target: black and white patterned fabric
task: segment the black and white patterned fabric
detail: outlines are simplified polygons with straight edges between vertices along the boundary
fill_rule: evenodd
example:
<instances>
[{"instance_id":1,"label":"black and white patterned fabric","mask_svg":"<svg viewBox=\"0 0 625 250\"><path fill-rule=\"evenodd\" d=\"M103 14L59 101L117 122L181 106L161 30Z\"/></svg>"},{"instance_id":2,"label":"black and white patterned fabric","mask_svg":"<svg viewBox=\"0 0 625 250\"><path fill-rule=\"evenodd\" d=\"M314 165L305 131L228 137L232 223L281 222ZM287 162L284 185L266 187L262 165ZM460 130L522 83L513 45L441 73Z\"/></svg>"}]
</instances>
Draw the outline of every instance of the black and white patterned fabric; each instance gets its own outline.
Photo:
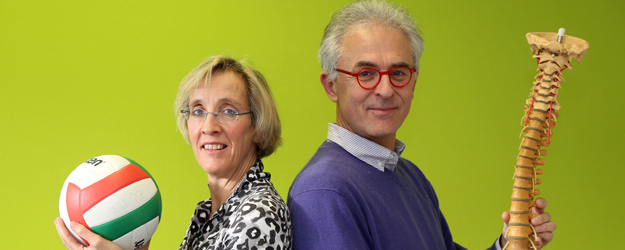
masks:
<instances>
[{"instance_id":1,"label":"black and white patterned fabric","mask_svg":"<svg viewBox=\"0 0 625 250\"><path fill-rule=\"evenodd\" d=\"M184 238L179 249L185 250L250 249L270 249L277 250L292 249L292 227L288 208L271 183L269 173L263 172L263 165L260 160L250 169L224 204L209 218L211 207L211 198L198 203Z\"/></svg>"}]
</instances>

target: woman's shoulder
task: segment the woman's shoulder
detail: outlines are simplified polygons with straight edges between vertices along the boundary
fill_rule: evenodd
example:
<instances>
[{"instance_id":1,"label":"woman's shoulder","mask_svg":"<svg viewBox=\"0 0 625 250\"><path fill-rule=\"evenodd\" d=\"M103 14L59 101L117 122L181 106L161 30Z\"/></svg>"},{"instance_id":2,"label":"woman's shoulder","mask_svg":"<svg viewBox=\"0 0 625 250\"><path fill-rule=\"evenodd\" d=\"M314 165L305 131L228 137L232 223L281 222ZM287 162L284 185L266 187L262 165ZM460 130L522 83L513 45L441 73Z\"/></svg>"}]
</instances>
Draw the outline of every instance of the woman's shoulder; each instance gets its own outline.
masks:
<instances>
[{"instance_id":1,"label":"woman's shoulder","mask_svg":"<svg viewBox=\"0 0 625 250\"><path fill-rule=\"evenodd\" d=\"M287 205L272 185L262 185L252 185L245 195L239 199L237 210L241 216L246 216L249 214L254 214L261 215L269 213L267 212L272 212L288 213Z\"/></svg>"},{"instance_id":2,"label":"woman's shoulder","mask_svg":"<svg viewBox=\"0 0 625 250\"><path fill-rule=\"evenodd\" d=\"M233 242L227 242L229 247L237 247L241 244L262 248L273 247L275 250L278 245L282 249L291 249L292 226L288 209L285 203L272 186L256 186L236 203L231 208L231 213L229 217L230 225L225 233L229 235Z\"/></svg>"}]
</instances>

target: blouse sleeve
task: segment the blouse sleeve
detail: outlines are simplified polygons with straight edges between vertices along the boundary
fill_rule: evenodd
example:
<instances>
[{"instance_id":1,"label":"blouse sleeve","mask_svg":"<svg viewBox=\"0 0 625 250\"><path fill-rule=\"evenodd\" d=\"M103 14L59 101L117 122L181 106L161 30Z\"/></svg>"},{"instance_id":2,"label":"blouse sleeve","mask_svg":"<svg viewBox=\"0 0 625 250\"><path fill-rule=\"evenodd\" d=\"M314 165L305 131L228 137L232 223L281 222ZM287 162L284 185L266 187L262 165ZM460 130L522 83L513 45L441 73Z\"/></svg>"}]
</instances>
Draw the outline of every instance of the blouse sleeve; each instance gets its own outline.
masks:
<instances>
[{"instance_id":1,"label":"blouse sleeve","mask_svg":"<svg viewBox=\"0 0 625 250\"><path fill-rule=\"evenodd\" d=\"M206 200L198 203L194 212L192 216L188 227L186 231L182 242L178 250L190 250L193 243L193 240L202 235L202 232L200 232L200 228L203 223L206 223L208 217L210 213L210 199Z\"/></svg>"}]
</instances>

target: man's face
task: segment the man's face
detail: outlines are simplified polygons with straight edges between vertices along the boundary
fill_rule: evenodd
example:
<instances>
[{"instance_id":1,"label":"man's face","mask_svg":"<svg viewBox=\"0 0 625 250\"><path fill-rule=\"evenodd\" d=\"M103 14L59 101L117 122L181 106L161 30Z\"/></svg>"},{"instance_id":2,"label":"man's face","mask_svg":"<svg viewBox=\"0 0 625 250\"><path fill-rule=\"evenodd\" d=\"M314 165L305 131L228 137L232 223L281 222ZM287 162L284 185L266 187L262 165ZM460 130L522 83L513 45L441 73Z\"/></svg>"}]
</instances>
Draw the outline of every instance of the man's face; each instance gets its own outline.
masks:
<instances>
[{"instance_id":1,"label":"man's face","mask_svg":"<svg viewBox=\"0 0 625 250\"><path fill-rule=\"evenodd\" d=\"M401 88L395 87L390 83L388 75L381 76L380 82L374 89L368 90L361 88L357 81L356 77L341 73L334 82L322 74L322 81L330 98L337 103L337 124L363 137L393 150L397 131L407 116L409 112L418 72L415 72L407 85ZM413 68L415 64L409 41L405 35L398 30L381 25L375 25L358 28L344 36L341 42L343 50L337 68L354 73L366 68L373 69L383 72L398 66L406 66Z\"/></svg>"}]
</instances>

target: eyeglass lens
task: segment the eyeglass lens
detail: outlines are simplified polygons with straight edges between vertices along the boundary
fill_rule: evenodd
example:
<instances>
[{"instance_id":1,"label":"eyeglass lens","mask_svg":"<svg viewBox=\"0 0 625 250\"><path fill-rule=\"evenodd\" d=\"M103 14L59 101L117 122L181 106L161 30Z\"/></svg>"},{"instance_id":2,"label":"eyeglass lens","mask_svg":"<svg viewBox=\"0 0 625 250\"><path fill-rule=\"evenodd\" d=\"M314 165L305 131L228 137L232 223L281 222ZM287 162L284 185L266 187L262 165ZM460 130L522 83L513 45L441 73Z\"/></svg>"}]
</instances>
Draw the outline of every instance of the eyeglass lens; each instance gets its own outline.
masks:
<instances>
[{"instance_id":1,"label":"eyeglass lens","mask_svg":"<svg viewBox=\"0 0 625 250\"><path fill-rule=\"evenodd\" d=\"M366 88L370 88L373 87L379 83L382 74L388 74L390 79L391 83L396 86L401 87L407 84L411 77L411 70L407 67L398 67L394 68L389 72L380 73L378 70L372 69L364 69L358 72L357 79L362 86Z\"/></svg>"},{"instance_id":2,"label":"eyeglass lens","mask_svg":"<svg viewBox=\"0 0 625 250\"><path fill-rule=\"evenodd\" d=\"M207 119L208 115L213 115L218 122L227 123L231 123L235 121L238 117L238 115L236 115L236 111L233 111L229 109L226 109L220 110L216 112L210 112L204 111L200 109L196 109L189 112L189 119L193 122L197 124L202 123Z\"/></svg>"}]
</instances>

